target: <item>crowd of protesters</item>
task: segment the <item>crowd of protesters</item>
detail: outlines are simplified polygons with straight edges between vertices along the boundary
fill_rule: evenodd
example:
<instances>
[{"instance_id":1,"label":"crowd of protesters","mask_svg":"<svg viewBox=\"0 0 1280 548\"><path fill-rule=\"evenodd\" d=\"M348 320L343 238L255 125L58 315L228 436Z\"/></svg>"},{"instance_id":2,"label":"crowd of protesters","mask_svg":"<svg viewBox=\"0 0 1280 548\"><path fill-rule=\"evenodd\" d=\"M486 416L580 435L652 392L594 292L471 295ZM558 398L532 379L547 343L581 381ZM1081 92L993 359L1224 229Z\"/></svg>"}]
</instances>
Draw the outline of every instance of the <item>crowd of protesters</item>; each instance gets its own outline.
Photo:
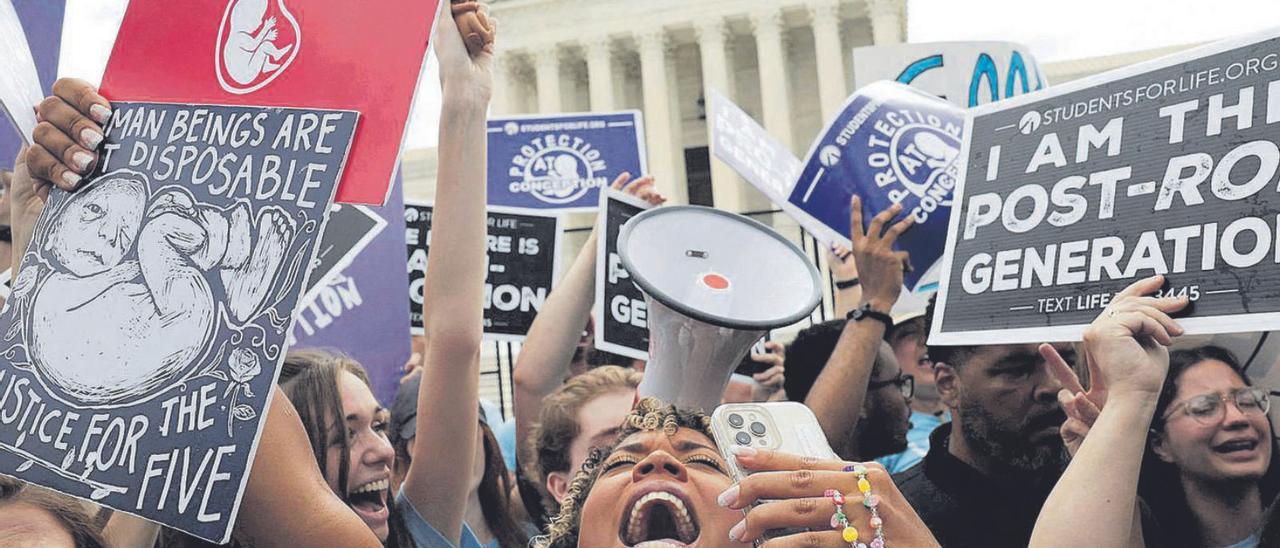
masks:
<instances>
[{"instance_id":1,"label":"crowd of protesters","mask_svg":"<svg viewBox=\"0 0 1280 548\"><path fill-rule=\"evenodd\" d=\"M748 388L725 401L796 401L812 409L838 459L824 459L743 447L719 449L709 428L711 409L682 409L636 395L645 364L599 356L590 345L598 234L594 232L533 323L514 370L514 418L508 422L486 411L477 391L485 259L486 117L491 87L492 46L469 53L450 18L443 17L434 40L443 92L432 256L425 282L425 328L394 402L378 402L362 365L338 353L296 348L285 357L232 540L240 546L600 547L609 546L747 546L767 538L766 546L855 547L1175 546L1243 548L1280 545L1280 518L1267 513L1280 492L1279 454L1269 417L1269 392L1253 385L1234 354L1217 346L1169 349L1183 332L1175 317L1188 300L1152 297L1163 281L1159 276L1135 282L1099 314L1080 344L925 346L931 314L891 318L910 260L893 242L913 224L896 206L864 222L858 198L851 203L852 248L834 248L828 259L837 286L836 307L842 319L817 324L751 358L763 365ZM12 226L12 249L25 249L52 186L71 192L94 165L109 102L82 80L60 80L38 110L41 123L10 174L0 219ZM140 519L7 479L0 482L0 546L202 546L208 543ZM656 206L666 202L651 179L622 176L612 186ZM735 480L728 458L752 474Z\"/></svg>"}]
</instances>

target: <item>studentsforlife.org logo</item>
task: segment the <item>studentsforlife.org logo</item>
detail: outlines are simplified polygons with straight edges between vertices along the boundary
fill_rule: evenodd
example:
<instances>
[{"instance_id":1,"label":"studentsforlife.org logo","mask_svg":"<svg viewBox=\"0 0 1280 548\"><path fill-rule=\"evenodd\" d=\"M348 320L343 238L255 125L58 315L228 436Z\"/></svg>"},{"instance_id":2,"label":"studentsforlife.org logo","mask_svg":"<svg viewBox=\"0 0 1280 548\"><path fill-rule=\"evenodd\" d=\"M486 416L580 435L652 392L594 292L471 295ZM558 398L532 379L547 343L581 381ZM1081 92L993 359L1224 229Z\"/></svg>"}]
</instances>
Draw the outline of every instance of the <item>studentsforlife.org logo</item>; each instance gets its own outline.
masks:
<instances>
[{"instance_id":1,"label":"studentsforlife.org logo","mask_svg":"<svg viewBox=\"0 0 1280 548\"><path fill-rule=\"evenodd\" d=\"M521 146L517 155L512 158L508 173L510 178L509 191L514 194L527 194L540 201L555 205L570 204L580 199L593 189L604 187L609 181L603 174L608 167L599 150L582 138L566 134L549 134L540 136ZM511 123L503 130L511 135Z\"/></svg>"}]
</instances>

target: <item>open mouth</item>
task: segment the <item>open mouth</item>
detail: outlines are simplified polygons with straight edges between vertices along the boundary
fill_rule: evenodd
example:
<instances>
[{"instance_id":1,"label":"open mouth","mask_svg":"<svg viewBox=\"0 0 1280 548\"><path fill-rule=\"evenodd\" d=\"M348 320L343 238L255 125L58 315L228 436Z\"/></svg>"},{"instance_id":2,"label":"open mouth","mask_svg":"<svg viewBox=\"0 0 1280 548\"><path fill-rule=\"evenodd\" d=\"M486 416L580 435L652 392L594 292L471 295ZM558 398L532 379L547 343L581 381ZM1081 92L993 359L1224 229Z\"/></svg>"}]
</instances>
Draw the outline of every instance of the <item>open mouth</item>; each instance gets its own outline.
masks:
<instances>
[{"instance_id":1,"label":"open mouth","mask_svg":"<svg viewBox=\"0 0 1280 548\"><path fill-rule=\"evenodd\" d=\"M389 515L387 504L387 494L389 486L389 480L383 479L364 484L349 493L347 499L348 505L367 521L373 521L386 520Z\"/></svg>"},{"instance_id":2,"label":"open mouth","mask_svg":"<svg viewBox=\"0 0 1280 548\"><path fill-rule=\"evenodd\" d=\"M658 548L687 546L697 541L700 533L697 519L686 499L681 495L667 491L655 490L642 495L633 502L627 511L620 525L619 536L624 545L634 548Z\"/></svg>"},{"instance_id":3,"label":"open mouth","mask_svg":"<svg viewBox=\"0 0 1280 548\"><path fill-rule=\"evenodd\" d=\"M1223 454L1228 454L1250 452L1257 448L1259 443L1257 440L1245 439L1239 439L1226 442L1213 447L1213 451Z\"/></svg>"}]
</instances>

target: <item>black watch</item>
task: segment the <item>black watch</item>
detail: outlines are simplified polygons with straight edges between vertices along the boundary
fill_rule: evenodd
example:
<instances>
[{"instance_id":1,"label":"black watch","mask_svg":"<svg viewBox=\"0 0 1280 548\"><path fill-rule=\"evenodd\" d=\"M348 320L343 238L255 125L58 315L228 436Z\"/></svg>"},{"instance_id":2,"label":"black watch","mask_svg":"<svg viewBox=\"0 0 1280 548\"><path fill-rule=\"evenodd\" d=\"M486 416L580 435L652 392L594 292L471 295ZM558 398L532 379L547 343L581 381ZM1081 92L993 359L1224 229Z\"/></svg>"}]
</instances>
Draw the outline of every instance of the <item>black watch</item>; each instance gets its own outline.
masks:
<instances>
[{"instance_id":1,"label":"black watch","mask_svg":"<svg viewBox=\"0 0 1280 548\"><path fill-rule=\"evenodd\" d=\"M879 321L884 324L886 329L892 329L894 324L891 316L887 314L871 309L870 304L866 304L861 307L853 310L849 312L846 318L848 320L857 322L866 319L871 319Z\"/></svg>"}]
</instances>

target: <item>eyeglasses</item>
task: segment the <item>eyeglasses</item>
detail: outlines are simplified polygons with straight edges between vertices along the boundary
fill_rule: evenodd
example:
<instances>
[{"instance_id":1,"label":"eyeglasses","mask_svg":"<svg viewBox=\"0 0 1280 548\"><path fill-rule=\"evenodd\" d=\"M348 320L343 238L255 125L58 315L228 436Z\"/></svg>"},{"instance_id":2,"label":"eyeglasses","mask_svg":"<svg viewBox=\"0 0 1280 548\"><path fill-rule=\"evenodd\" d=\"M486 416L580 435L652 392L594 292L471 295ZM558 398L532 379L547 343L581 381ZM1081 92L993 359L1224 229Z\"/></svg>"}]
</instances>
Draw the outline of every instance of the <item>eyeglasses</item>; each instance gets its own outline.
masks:
<instances>
[{"instance_id":1,"label":"eyeglasses","mask_svg":"<svg viewBox=\"0 0 1280 548\"><path fill-rule=\"evenodd\" d=\"M868 391L875 390L892 385L896 385L901 391L904 397L909 400L914 396L914 377L910 374L900 374L896 378L880 381L873 381L868 384Z\"/></svg>"},{"instance_id":2,"label":"eyeglasses","mask_svg":"<svg viewBox=\"0 0 1280 548\"><path fill-rule=\"evenodd\" d=\"M1180 410L1202 424L1214 424L1223 419L1226 402L1231 401L1242 414L1265 414L1269 411L1270 405L1268 393L1260 389L1246 387L1224 393L1206 394L1191 398L1177 405L1164 415L1165 420Z\"/></svg>"}]
</instances>

